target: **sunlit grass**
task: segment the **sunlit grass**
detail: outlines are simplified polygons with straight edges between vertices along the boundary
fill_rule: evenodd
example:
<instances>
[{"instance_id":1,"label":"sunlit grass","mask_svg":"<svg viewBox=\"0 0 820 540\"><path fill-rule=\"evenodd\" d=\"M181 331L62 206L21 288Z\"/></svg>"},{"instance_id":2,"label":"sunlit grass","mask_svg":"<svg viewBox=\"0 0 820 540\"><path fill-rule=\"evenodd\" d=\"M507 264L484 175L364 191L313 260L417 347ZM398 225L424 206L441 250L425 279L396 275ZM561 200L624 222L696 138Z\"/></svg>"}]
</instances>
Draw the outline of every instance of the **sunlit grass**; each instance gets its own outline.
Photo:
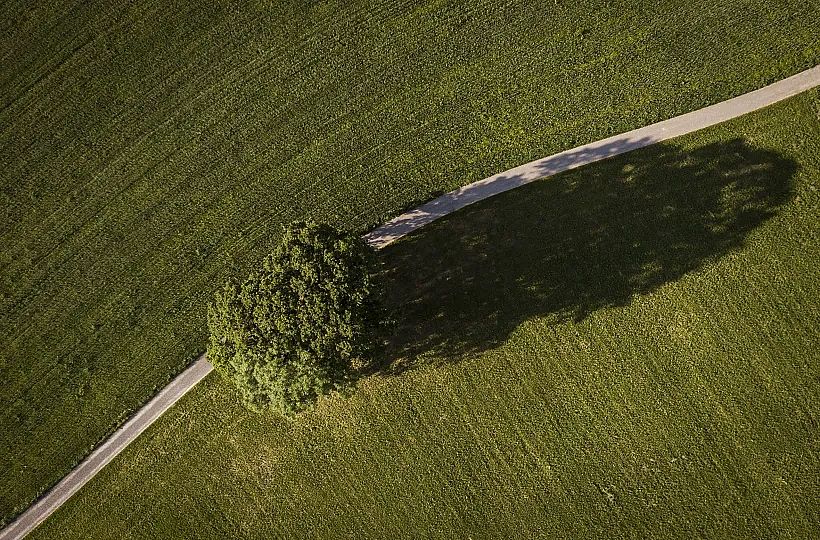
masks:
<instances>
[{"instance_id":1,"label":"sunlit grass","mask_svg":"<svg viewBox=\"0 0 820 540\"><path fill-rule=\"evenodd\" d=\"M820 10L815 1L797 0L775 2L666 0L659 2L438 2L263 1L251 3L186 1L38 2L18 0L2 4L0 39L0 347L0 522L58 479L114 426L205 349L205 302L227 276L245 276L268 252L283 223L308 216L361 232L420 200L541 156L697 108L764 85L820 62Z\"/></svg>"},{"instance_id":2,"label":"sunlit grass","mask_svg":"<svg viewBox=\"0 0 820 540\"><path fill-rule=\"evenodd\" d=\"M245 411L219 377L209 377L52 517L33 538L279 537L472 538L570 537L574 538L817 537L820 526L816 510L819 455L816 420L820 410L820 246L817 217L820 200L820 93L815 91L722 126L541 181L478 204L423 229L382 252L400 325L391 358L347 397L334 397L293 423Z\"/></svg>"}]
</instances>

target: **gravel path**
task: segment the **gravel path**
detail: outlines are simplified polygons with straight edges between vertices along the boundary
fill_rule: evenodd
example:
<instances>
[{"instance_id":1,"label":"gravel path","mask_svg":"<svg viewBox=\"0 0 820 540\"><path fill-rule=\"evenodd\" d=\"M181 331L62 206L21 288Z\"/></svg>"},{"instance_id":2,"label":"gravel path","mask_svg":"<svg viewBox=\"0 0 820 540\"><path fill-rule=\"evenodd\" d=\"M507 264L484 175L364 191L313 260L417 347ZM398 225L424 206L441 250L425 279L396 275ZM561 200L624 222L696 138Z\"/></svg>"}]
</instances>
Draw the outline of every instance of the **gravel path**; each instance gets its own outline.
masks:
<instances>
[{"instance_id":1,"label":"gravel path","mask_svg":"<svg viewBox=\"0 0 820 540\"><path fill-rule=\"evenodd\" d=\"M381 248L419 228L466 206L539 179L705 128L759 109L820 85L820 65L763 88L711 106L664 121L575 148L516 167L452 191L401 215L365 235L369 244L377 248Z\"/></svg>"},{"instance_id":2,"label":"gravel path","mask_svg":"<svg viewBox=\"0 0 820 540\"><path fill-rule=\"evenodd\" d=\"M365 240L372 246L379 249L429 223L471 204L545 177L714 125L777 102L820 85L820 65L760 89L708 107L661 122L569 150L522 165L452 191L401 215L365 235ZM0 540L16 540L24 537L66 501L186 393L209 374L213 368L203 355L163 389L92 453L40 499L0 532Z\"/></svg>"},{"instance_id":3,"label":"gravel path","mask_svg":"<svg viewBox=\"0 0 820 540\"><path fill-rule=\"evenodd\" d=\"M40 499L0 532L0 540L21 539L58 508L144 431L188 391L205 377L213 368L203 355L184 371L176 377L76 467Z\"/></svg>"}]
</instances>

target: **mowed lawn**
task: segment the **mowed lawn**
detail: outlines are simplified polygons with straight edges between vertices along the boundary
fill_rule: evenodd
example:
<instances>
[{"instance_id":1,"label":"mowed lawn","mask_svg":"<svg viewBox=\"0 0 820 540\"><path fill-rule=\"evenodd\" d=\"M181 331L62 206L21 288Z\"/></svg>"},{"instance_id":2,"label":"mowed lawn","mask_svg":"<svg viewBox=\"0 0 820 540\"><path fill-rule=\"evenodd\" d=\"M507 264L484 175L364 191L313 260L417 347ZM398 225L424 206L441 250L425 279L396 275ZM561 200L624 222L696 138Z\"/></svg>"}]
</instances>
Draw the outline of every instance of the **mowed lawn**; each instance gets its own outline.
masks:
<instances>
[{"instance_id":1,"label":"mowed lawn","mask_svg":"<svg viewBox=\"0 0 820 540\"><path fill-rule=\"evenodd\" d=\"M36 531L32 538L535 538L817 538L820 534L820 443L817 420L820 410L820 92L814 91L712 129L543 180L475 205L418 231L381 252L398 326L388 362L363 379L350 397L333 396L292 422L243 410L227 383L212 374Z\"/></svg>"},{"instance_id":2,"label":"mowed lawn","mask_svg":"<svg viewBox=\"0 0 820 540\"><path fill-rule=\"evenodd\" d=\"M71 1L59 3L26 0L3 3L0 31L0 419L0 524L58 479L112 429L205 348L205 302L227 276L243 276L265 255L284 222L308 215L362 232L418 201L525 161L697 108L764 85L820 62L820 8L814 0L763 1L553 2L306 2L302 0L246 3L149 1L123 2Z\"/></svg>"}]
</instances>

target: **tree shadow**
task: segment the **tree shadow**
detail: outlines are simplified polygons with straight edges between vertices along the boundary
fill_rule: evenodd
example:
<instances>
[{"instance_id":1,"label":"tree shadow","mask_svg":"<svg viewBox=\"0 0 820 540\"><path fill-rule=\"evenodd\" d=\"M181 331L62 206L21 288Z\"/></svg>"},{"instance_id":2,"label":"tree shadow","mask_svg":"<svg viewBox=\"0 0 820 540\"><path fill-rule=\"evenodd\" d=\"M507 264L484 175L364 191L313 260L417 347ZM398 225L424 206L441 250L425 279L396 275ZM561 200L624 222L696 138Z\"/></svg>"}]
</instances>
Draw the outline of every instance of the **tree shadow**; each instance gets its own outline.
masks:
<instances>
[{"instance_id":1,"label":"tree shadow","mask_svg":"<svg viewBox=\"0 0 820 540\"><path fill-rule=\"evenodd\" d=\"M774 152L753 147L738 139L689 150L670 144L659 144L533 183L473 205L435 222L380 251L388 298L396 323L384 365L373 368L384 373L396 373L430 361L447 362L500 345L520 323L535 316L548 317L553 321L580 320L600 308L627 305L632 297L649 292L742 246L748 233L773 216L790 197L792 179L798 164Z\"/></svg>"}]
</instances>

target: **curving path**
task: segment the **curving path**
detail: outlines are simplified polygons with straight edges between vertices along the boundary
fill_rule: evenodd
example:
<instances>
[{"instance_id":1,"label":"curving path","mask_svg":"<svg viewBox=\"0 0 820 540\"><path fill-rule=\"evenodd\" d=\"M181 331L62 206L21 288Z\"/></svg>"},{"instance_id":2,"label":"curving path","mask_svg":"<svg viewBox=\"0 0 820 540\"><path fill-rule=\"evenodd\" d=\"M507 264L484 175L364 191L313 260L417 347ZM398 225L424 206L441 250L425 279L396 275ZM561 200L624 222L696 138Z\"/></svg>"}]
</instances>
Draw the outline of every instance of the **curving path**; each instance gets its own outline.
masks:
<instances>
[{"instance_id":1,"label":"curving path","mask_svg":"<svg viewBox=\"0 0 820 540\"><path fill-rule=\"evenodd\" d=\"M714 125L777 102L820 85L820 65L763 88L711 106L664 121L569 150L525 164L457 189L405 213L364 235L364 239L374 248L379 249L429 223L471 204L545 177ZM47 493L0 532L0 540L21 539L36 527L76 492L186 393L214 369L203 355L163 389Z\"/></svg>"},{"instance_id":2,"label":"curving path","mask_svg":"<svg viewBox=\"0 0 820 540\"><path fill-rule=\"evenodd\" d=\"M820 85L820 65L755 91L667 120L581 146L513 168L452 191L395 218L364 236L368 243L378 249L437 219L469 205L542 178L702 129L737 117L782 100Z\"/></svg>"}]
</instances>

